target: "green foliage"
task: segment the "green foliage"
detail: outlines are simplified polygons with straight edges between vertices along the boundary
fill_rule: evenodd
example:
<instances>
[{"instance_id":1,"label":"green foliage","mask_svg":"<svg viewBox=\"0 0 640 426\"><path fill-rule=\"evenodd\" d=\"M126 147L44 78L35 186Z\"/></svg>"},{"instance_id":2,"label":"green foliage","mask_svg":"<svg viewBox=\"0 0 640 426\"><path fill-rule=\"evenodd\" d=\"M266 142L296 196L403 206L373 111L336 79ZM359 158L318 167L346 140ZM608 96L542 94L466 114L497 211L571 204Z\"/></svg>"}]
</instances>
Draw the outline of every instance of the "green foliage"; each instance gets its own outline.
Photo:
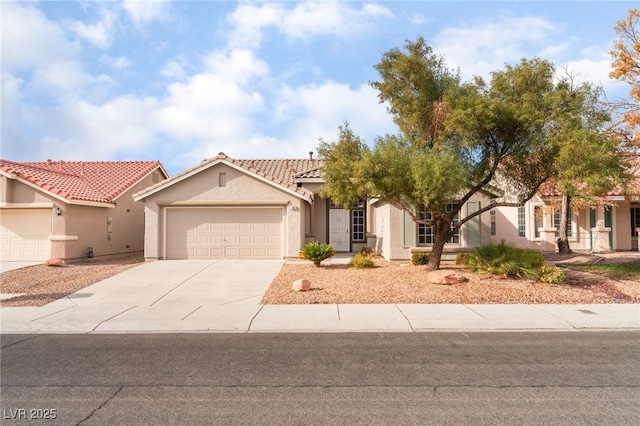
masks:
<instances>
[{"instance_id":1,"label":"green foliage","mask_svg":"<svg viewBox=\"0 0 640 426\"><path fill-rule=\"evenodd\" d=\"M375 266L374 262L371 257L371 256L363 254L357 254L353 256L350 263L351 267L359 269L368 268L374 268Z\"/></svg>"},{"instance_id":2,"label":"green foliage","mask_svg":"<svg viewBox=\"0 0 640 426\"><path fill-rule=\"evenodd\" d=\"M411 261L413 265L426 265L428 262L430 257L429 253L421 253L417 252L411 254Z\"/></svg>"},{"instance_id":3,"label":"green foliage","mask_svg":"<svg viewBox=\"0 0 640 426\"><path fill-rule=\"evenodd\" d=\"M466 266L477 272L478 271L499 275L508 275L517 276L521 278L533 278L538 276L538 271L544 264L544 259L541 253L536 250L515 248L502 241L500 244L490 244L479 247L475 249L474 253L469 254L467 258Z\"/></svg>"},{"instance_id":4,"label":"green foliage","mask_svg":"<svg viewBox=\"0 0 640 426\"><path fill-rule=\"evenodd\" d=\"M538 273L538 281L549 284L559 284L563 283L565 279L565 275L562 269L556 266L548 266L544 265L539 268Z\"/></svg>"},{"instance_id":5,"label":"green foliage","mask_svg":"<svg viewBox=\"0 0 640 426\"><path fill-rule=\"evenodd\" d=\"M468 262L469 254L467 253L458 253L456 256L455 260L455 264L458 265L466 265Z\"/></svg>"},{"instance_id":6,"label":"green foliage","mask_svg":"<svg viewBox=\"0 0 640 426\"><path fill-rule=\"evenodd\" d=\"M594 98L589 90L568 90L555 80L555 69L552 63L541 59L521 60L518 64L505 66L503 70L492 72L489 83L478 77L471 82L461 83L460 74L447 68L443 57L434 54L423 38L418 38L415 42L407 41L403 47L388 50L375 67L381 78L370 83L378 92L379 100L386 103L400 133L377 137L372 148L365 144L346 124L339 127L339 140L334 143L321 142L318 152L325 161L323 171L325 182L321 195L345 207L363 198L376 198L401 208L417 222L435 227L434 254L428 262L428 268L439 268L441 251L445 243L465 222L487 210L483 208L465 217L461 215L455 229L449 227L465 201L492 185L505 194L493 207L525 202L535 195L543 183L559 175L558 156L568 154L567 159L575 158L563 149L573 144L599 143L598 123L604 123L591 102ZM429 220L419 217L422 211L432 212ZM460 207L449 212L445 206L455 203ZM577 154L586 155L584 146Z\"/></svg>"},{"instance_id":7,"label":"green foliage","mask_svg":"<svg viewBox=\"0 0 640 426\"><path fill-rule=\"evenodd\" d=\"M307 244L303 246L299 253L299 257L303 259L313 261L314 265L319 267L322 261L331 257L335 255L335 252L333 246L329 244L325 244L317 242L313 242Z\"/></svg>"}]
</instances>

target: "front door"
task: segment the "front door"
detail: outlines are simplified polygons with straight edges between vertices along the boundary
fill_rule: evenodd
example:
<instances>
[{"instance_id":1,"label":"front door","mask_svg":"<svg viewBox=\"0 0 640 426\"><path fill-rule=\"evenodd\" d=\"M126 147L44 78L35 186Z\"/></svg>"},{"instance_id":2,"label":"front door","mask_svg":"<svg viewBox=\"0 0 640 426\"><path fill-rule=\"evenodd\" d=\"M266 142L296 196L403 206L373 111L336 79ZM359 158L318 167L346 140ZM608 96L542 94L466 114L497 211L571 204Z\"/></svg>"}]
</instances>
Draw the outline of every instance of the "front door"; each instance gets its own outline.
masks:
<instances>
[{"instance_id":1,"label":"front door","mask_svg":"<svg viewBox=\"0 0 640 426\"><path fill-rule=\"evenodd\" d=\"M329 208L329 244L333 245L336 252L346 252L350 251L350 227L349 216L350 218L349 210L336 208Z\"/></svg>"}]
</instances>

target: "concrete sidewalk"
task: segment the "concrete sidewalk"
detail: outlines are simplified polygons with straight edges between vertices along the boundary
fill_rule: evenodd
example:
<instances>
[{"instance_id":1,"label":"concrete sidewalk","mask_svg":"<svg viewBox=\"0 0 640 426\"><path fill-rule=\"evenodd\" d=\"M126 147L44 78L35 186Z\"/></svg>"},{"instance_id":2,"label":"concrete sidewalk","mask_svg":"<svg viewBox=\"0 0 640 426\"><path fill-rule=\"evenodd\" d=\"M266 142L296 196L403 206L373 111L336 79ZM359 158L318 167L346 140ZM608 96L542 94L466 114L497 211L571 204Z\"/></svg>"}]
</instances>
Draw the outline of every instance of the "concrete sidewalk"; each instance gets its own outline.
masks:
<instances>
[{"instance_id":1,"label":"concrete sidewalk","mask_svg":"<svg viewBox=\"0 0 640 426\"><path fill-rule=\"evenodd\" d=\"M222 305L194 305L146 306L125 305L75 306L50 305L36 308L3 308L1 314L1 334L62 333L144 333L208 332L258 333L263 332L393 332L450 331L500 331L541 330L558 331L640 329L640 304L602 305L334 305L259 305L254 302Z\"/></svg>"},{"instance_id":2,"label":"concrete sidewalk","mask_svg":"<svg viewBox=\"0 0 640 426\"><path fill-rule=\"evenodd\" d=\"M627 329L640 329L640 304L594 305L433 305L408 304L374 305L259 305L262 296L281 268L285 261L195 260L183 261L178 260L145 263L42 307L12 307L0 309L0 332L4 334L57 333L140 333L219 332L249 333L262 332L377 332L394 331L413 332L443 330L448 331L552 330Z\"/></svg>"}]
</instances>

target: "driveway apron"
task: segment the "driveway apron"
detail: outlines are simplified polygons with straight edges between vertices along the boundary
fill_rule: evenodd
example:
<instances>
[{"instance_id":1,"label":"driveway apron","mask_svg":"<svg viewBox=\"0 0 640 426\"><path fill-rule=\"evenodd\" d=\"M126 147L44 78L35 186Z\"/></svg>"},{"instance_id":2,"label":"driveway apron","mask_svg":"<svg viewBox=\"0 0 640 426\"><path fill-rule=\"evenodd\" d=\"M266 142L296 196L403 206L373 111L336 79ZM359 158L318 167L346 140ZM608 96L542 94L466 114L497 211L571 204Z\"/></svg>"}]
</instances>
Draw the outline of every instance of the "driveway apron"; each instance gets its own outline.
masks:
<instances>
[{"instance_id":1,"label":"driveway apron","mask_svg":"<svg viewBox=\"0 0 640 426\"><path fill-rule=\"evenodd\" d=\"M262 296L283 265L284 261L255 260L163 260L143 264L79 291L49 305L92 307L91 306L145 306L154 307L219 305L238 304L258 304Z\"/></svg>"}]
</instances>

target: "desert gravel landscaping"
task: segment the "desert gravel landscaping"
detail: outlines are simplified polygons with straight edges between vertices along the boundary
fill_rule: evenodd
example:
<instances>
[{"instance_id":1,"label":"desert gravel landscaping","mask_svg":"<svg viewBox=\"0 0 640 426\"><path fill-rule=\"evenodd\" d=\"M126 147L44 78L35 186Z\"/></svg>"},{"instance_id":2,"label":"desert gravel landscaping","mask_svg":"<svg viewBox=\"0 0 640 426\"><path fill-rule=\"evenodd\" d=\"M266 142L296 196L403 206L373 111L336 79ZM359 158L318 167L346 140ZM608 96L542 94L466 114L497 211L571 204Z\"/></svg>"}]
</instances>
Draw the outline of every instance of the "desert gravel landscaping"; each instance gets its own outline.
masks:
<instances>
[{"instance_id":1,"label":"desert gravel landscaping","mask_svg":"<svg viewBox=\"0 0 640 426\"><path fill-rule=\"evenodd\" d=\"M468 278L468 282L451 285L427 284L425 267L414 266L407 262L388 262L381 258L375 258L376 267L372 269L354 269L345 264L328 263L316 268L312 263L294 260L286 263L263 297L262 304L397 304L418 303L441 304L542 304L640 303L640 284L636 278L613 280L601 275L571 269L572 264L601 262L624 262L640 260L640 253L625 252L596 255L577 254L570 256L547 255L547 263L565 265L566 282L561 285L551 285L524 280L473 273L457 268L451 264L443 263L442 267L455 269ZM23 294L0 302L1 307L20 306L41 306L145 262L141 255L108 259L94 259L71 263L60 268L41 265L0 273L0 294ZM295 281L302 278L311 280L311 290L306 292L292 292L291 285Z\"/></svg>"},{"instance_id":2,"label":"desert gravel landscaping","mask_svg":"<svg viewBox=\"0 0 640 426\"><path fill-rule=\"evenodd\" d=\"M427 284L425 267L414 266L407 262L389 262L377 257L375 269L352 269L348 265L332 264L315 267L310 263L292 262L286 263L263 297L262 304L410 304L415 303L438 304L543 304L640 303L640 282L633 280L611 280L601 275L576 271L569 268L564 268L567 279L563 285L552 285L526 280L472 273L458 268L452 264L443 263L440 268L455 269L467 278L468 282L451 285ZM547 264L566 264L631 261L640 259L639 253L613 253L600 256L588 255L560 256L556 254L547 255ZM297 279L310 279L311 289L305 292L291 292L291 284Z\"/></svg>"}]
</instances>

